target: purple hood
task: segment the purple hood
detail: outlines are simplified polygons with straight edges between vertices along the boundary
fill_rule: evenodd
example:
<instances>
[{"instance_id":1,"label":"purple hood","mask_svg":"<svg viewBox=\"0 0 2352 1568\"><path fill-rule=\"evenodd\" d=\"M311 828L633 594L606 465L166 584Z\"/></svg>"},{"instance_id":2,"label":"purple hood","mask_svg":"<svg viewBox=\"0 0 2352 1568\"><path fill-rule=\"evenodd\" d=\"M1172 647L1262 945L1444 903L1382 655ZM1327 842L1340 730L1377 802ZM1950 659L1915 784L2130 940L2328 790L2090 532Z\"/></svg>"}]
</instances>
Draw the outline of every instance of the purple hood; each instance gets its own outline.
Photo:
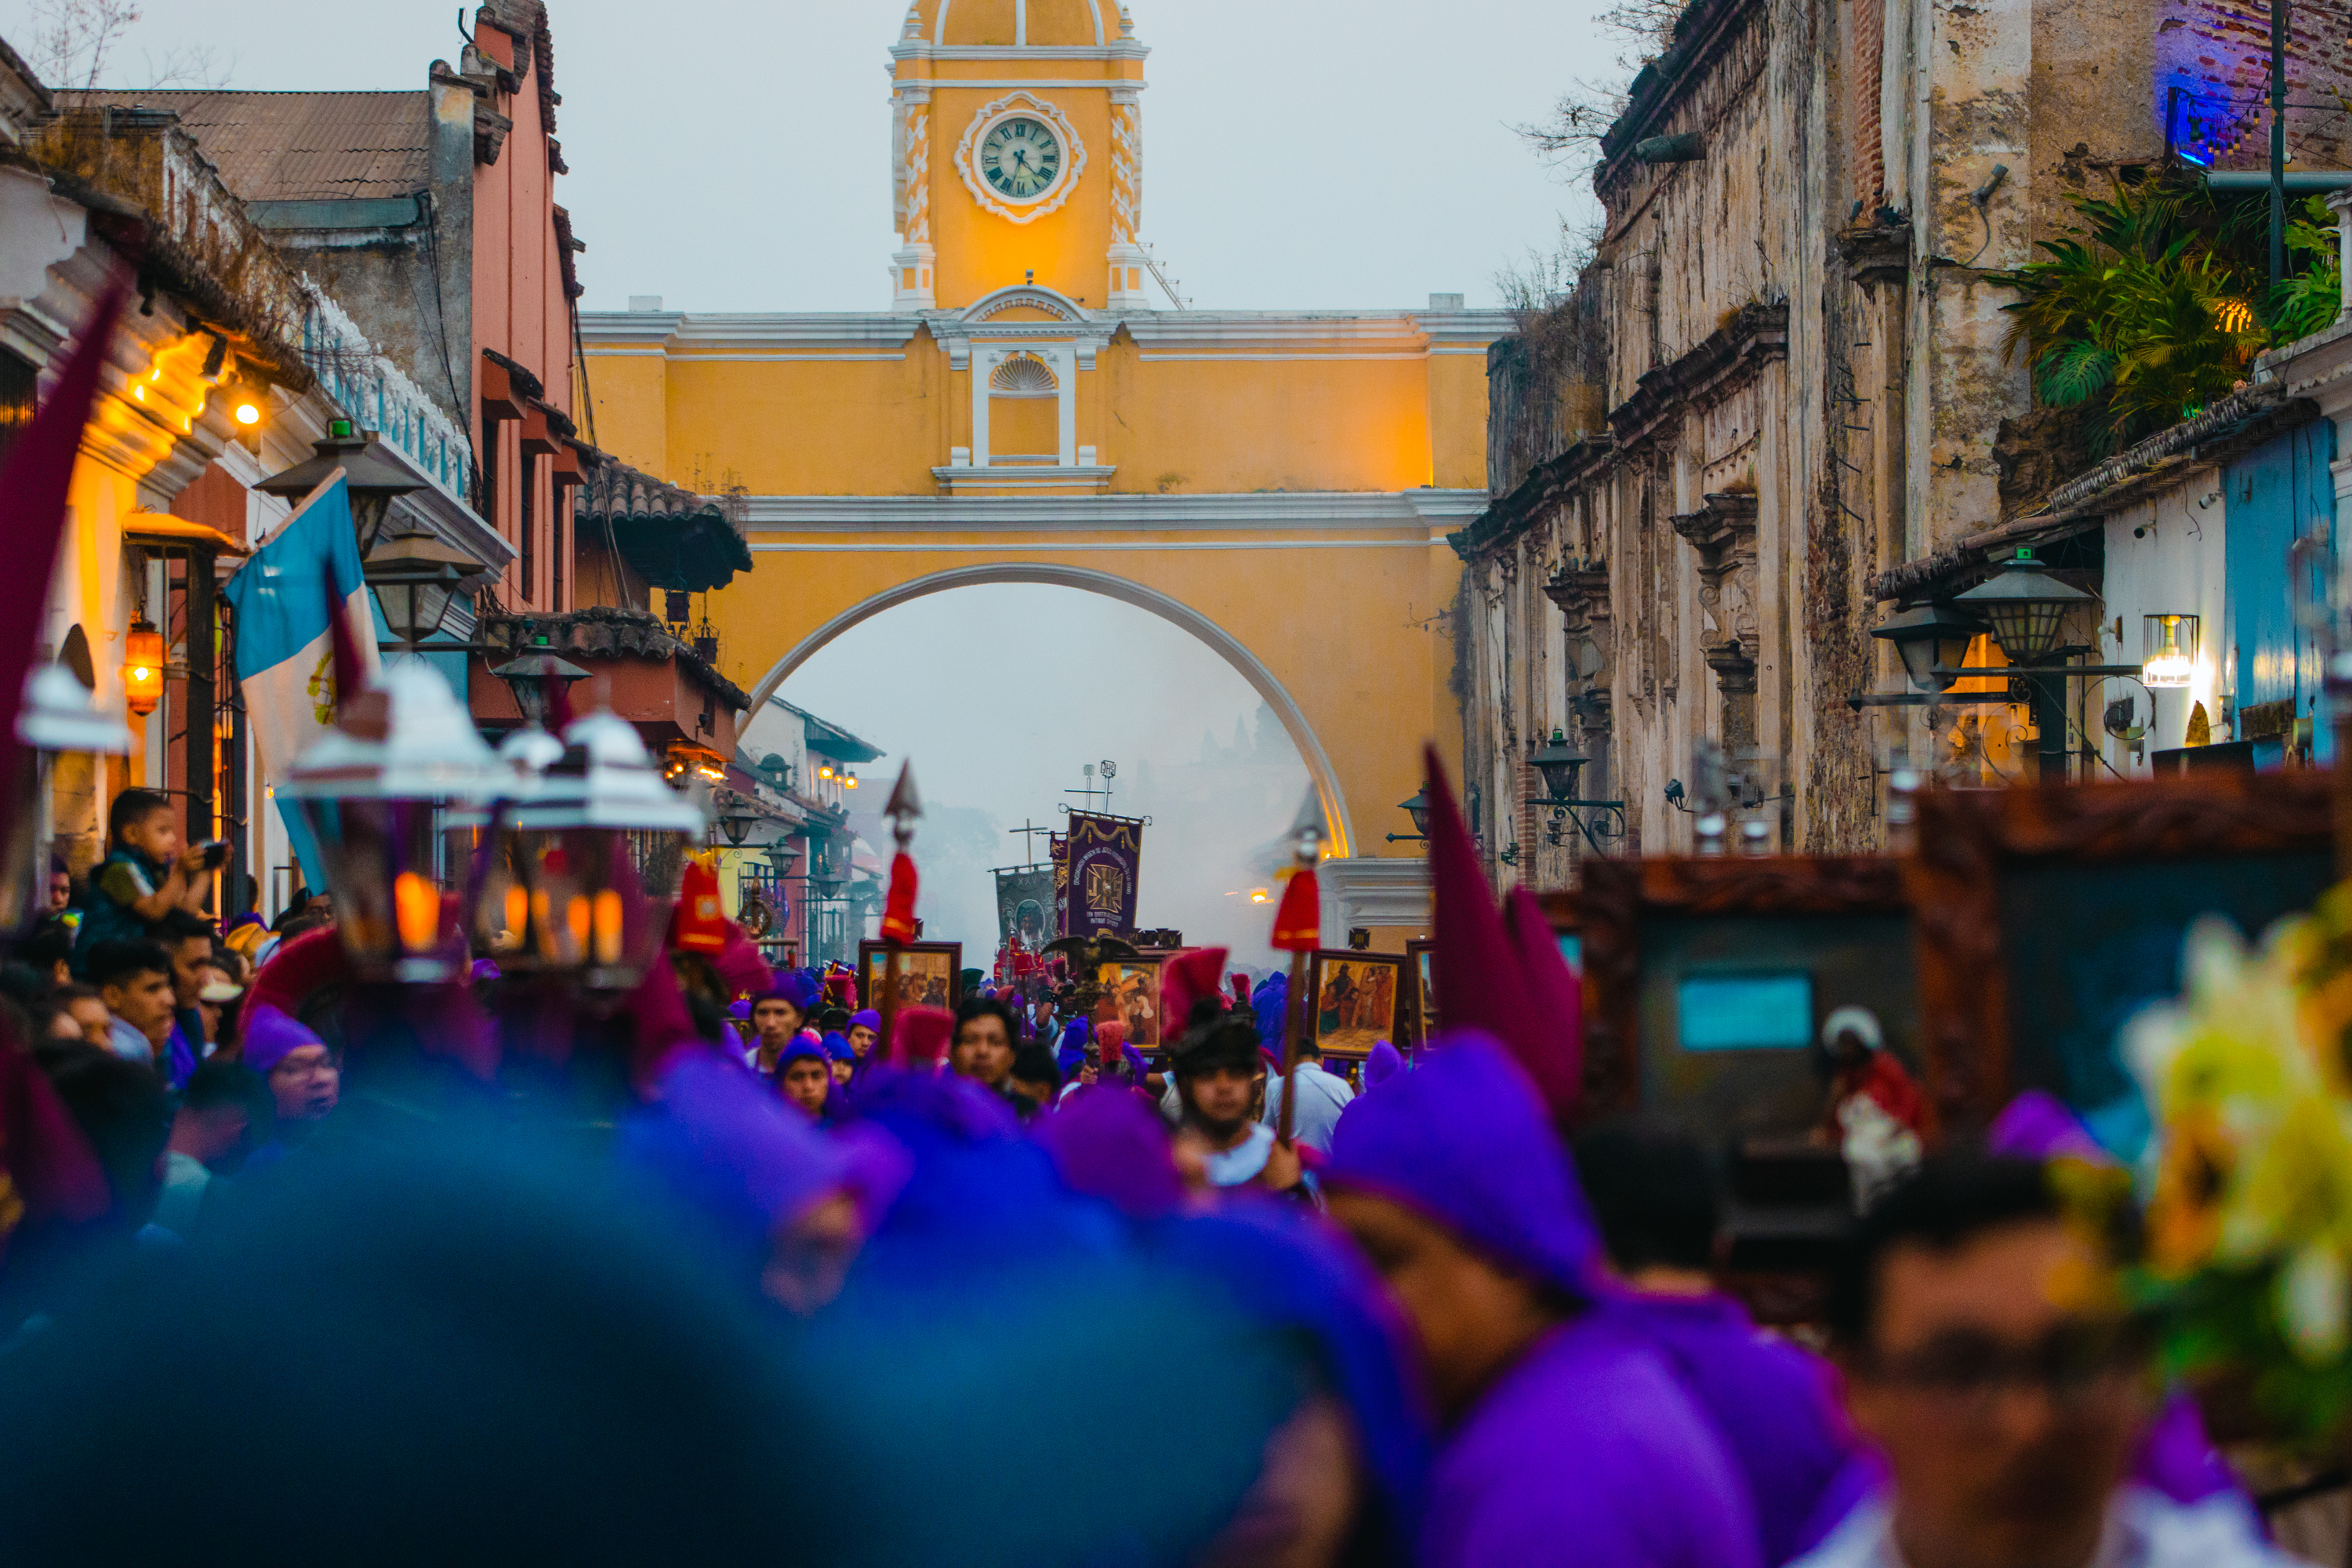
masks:
<instances>
[{"instance_id":1,"label":"purple hood","mask_svg":"<svg viewBox=\"0 0 2352 1568\"><path fill-rule=\"evenodd\" d=\"M1410 1205L1474 1244L1496 1260L1589 1300L1601 1294L1601 1252L1599 1236L1562 1143L1528 1077L1490 1037L1473 1030L1441 1036L1418 1068L1353 1103L1337 1129L1323 1180L1333 1186L1353 1188Z\"/></svg>"}]
</instances>

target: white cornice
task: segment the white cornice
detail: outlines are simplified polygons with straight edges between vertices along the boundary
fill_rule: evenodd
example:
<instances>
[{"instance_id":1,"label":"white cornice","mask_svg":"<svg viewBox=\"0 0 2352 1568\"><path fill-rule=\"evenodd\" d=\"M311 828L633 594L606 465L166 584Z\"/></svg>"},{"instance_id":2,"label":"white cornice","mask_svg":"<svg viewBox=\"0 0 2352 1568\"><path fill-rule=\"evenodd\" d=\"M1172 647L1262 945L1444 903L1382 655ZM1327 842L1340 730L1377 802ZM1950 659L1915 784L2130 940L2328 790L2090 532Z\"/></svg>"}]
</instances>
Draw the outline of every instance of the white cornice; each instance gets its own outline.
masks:
<instances>
[{"instance_id":1,"label":"white cornice","mask_svg":"<svg viewBox=\"0 0 2352 1568\"><path fill-rule=\"evenodd\" d=\"M747 498L746 524L752 532L925 533L1001 530L1024 533L1085 532L1110 528L1176 531L1276 528L1307 531L1388 527L1414 530L1413 536L1386 542L1423 545L1430 525L1464 523L1485 510L1490 499L1483 489L1430 489L1398 491L1299 491L1176 495L1138 494L1076 496L757 496ZM959 469L978 483L1022 473L1022 469Z\"/></svg>"},{"instance_id":2,"label":"white cornice","mask_svg":"<svg viewBox=\"0 0 2352 1568\"><path fill-rule=\"evenodd\" d=\"M1034 60L1140 60L1150 56L1150 47L1134 39L1123 39L1098 46L1078 45L1018 46L942 45L922 40L907 40L893 46L888 52L893 61L1016 62Z\"/></svg>"},{"instance_id":3,"label":"white cornice","mask_svg":"<svg viewBox=\"0 0 2352 1568\"><path fill-rule=\"evenodd\" d=\"M1146 90L1149 84L1141 79L1116 77L1087 79L985 79L923 78L897 79L894 84L896 89L921 89L929 93L943 89L964 89L987 91L1001 91L1015 89L1051 90L1077 90L1100 89Z\"/></svg>"},{"instance_id":4,"label":"white cornice","mask_svg":"<svg viewBox=\"0 0 2352 1568\"><path fill-rule=\"evenodd\" d=\"M920 317L907 313L799 312L721 313L630 312L583 312L579 319L583 345L593 355L601 347L653 347L682 356L700 348L776 351L831 347L902 351L924 325Z\"/></svg>"},{"instance_id":5,"label":"white cornice","mask_svg":"<svg viewBox=\"0 0 2352 1568\"><path fill-rule=\"evenodd\" d=\"M921 312L755 312L751 313L583 312L579 318L584 347L593 358L660 354L675 358L739 356L757 358L901 358L919 331L928 328L961 369L971 339L1084 339L1091 353L1124 327L1146 361L1277 359L1413 359L1430 355L1479 355L1514 327L1510 312L1255 312L1136 311L1118 315L1073 306L1080 319L1062 321L971 321L966 309Z\"/></svg>"}]
</instances>

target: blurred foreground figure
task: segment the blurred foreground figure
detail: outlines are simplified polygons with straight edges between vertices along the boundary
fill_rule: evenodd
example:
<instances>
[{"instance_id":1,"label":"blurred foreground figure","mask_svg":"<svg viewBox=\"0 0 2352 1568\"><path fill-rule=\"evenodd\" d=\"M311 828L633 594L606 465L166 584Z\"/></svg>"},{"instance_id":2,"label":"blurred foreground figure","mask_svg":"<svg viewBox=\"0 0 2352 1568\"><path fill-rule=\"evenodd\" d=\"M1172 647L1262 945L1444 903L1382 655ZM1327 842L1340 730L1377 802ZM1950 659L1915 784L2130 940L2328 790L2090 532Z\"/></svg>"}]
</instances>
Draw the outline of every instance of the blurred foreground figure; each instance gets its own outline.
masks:
<instances>
[{"instance_id":1,"label":"blurred foreground figure","mask_svg":"<svg viewBox=\"0 0 2352 1568\"><path fill-rule=\"evenodd\" d=\"M1619 1121L1594 1128L1575 1141L1575 1163L1604 1238L1611 1266L1631 1292L1620 1314L1656 1349L1700 1409L1713 1421L1754 1500L1763 1562L1785 1563L1810 1543L1809 1531L1854 1447L1835 1401L1830 1368L1809 1352L1759 1329L1741 1302L1716 1289L1713 1274L1721 1209L1713 1172L1697 1141L1676 1130L1638 1121Z\"/></svg>"},{"instance_id":2,"label":"blurred foreground figure","mask_svg":"<svg viewBox=\"0 0 2352 1568\"><path fill-rule=\"evenodd\" d=\"M1879 1202L1863 1220L1832 1309L1853 1419L1884 1453L1891 1477L1882 1494L1864 1503L1802 1563L1811 1568L2262 1568L2291 1562L2260 1542L2241 1502L2226 1493L2188 1505L2126 1478L2151 1410L2143 1356L2108 1282L2111 1261L2093 1228L2063 1214L2038 1161L1938 1155Z\"/></svg>"},{"instance_id":3,"label":"blurred foreground figure","mask_svg":"<svg viewBox=\"0 0 2352 1568\"><path fill-rule=\"evenodd\" d=\"M1760 1560L1748 1489L1710 1425L1654 1352L1603 1309L1599 1244L1564 1152L1529 1079L1485 1037L1465 1033L1429 1053L1421 1068L1359 1100L1338 1130L1328 1171L1331 1212L1384 1276L1415 1331L1441 1418L1452 1426L1431 1476L1421 1561L1431 1568L1749 1568Z\"/></svg>"}]
</instances>

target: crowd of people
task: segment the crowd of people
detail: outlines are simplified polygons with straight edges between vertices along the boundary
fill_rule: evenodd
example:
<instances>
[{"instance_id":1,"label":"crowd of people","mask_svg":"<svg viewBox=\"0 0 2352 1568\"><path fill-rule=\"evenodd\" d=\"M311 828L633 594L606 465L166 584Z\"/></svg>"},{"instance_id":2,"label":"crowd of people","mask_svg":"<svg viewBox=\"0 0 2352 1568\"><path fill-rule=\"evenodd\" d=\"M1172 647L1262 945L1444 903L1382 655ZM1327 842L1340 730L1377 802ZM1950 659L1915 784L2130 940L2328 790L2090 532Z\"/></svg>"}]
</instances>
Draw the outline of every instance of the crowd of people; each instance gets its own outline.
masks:
<instances>
[{"instance_id":1,"label":"crowd of people","mask_svg":"<svg viewBox=\"0 0 2352 1568\"><path fill-rule=\"evenodd\" d=\"M1289 1026L1286 984L1231 983L1216 949L1171 959L1160 998L1164 1048L1147 1057L1119 1021L976 989L952 1009L864 1007L845 971L770 971L735 933L652 963L635 993L592 1006L484 964L449 986L367 984L343 966L331 910L302 901L278 930L215 928L161 797L122 795L109 858L16 952L0 1013L20 1043L1 1079L0 1558L56 1564L138 1560L1129 1564L1591 1564L1598 1568L2252 1568L2283 1560L2186 1399L2154 1384L2116 1278L2131 1227L2077 1209L2048 1162L2096 1154L2060 1105L2029 1097L1977 1144L1934 1150L1873 1194L1815 1325L1768 1331L1720 1283L1725 1213L1712 1152L1689 1129L1649 1118L1582 1118L1566 1099L1580 1029L1557 944L1517 942L1489 900L1440 888L1437 960L1460 1023L1435 1039L1328 1068ZM1527 1005L1484 1010L1485 986Z\"/></svg>"}]
</instances>

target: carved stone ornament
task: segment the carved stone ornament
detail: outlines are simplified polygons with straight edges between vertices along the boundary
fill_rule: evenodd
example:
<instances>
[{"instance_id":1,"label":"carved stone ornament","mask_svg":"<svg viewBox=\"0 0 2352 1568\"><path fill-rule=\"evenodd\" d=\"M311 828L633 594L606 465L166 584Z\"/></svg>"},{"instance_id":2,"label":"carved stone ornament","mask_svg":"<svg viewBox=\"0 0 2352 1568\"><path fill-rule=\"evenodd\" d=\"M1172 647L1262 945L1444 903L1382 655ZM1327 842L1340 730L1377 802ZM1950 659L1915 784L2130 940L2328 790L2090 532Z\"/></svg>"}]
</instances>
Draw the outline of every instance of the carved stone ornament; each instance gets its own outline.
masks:
<instances>
[{"instance_id":1,"label":"carved stone ornament","mask_svg":"<svg viewBox=\"0 0 2352 1568\"><path fill-rule=\"evenodd\" d=\"M953 160L957 172L980 207L1015 224L1025 225L1062 208L1076 189L1087 166L1087 152L1068 118L1058 107L1025 90L1012 92L987 104L976 115L959 143ZM1015 113L1034 116L1046 122L1067 150L1063 175L1042 200L1019 205L1009 204L1000 198L981 174L976 161L982 140L997 121Z\"/></svg>"},{"instance_id":2,"label":"carved stone ornament","mask_svg":"<svg viewBox=\"0 0 2352 1568\"><path fill-rule=\"evenodd\" d=\"M1726 695L1736 695L1736 681L1745 679L1745 691L1754 692L1754 658L1759 641L1756 576L1758 499L1752 494L1709 493L1699 510L1670 518L1674 531L1694 547L1698 556L1700 605L1709 619L1714 635L1706 640L1708 662L1723 680ZM1744 658L1745 677L1738 672Z\"/></svg>"}]
</instances>

